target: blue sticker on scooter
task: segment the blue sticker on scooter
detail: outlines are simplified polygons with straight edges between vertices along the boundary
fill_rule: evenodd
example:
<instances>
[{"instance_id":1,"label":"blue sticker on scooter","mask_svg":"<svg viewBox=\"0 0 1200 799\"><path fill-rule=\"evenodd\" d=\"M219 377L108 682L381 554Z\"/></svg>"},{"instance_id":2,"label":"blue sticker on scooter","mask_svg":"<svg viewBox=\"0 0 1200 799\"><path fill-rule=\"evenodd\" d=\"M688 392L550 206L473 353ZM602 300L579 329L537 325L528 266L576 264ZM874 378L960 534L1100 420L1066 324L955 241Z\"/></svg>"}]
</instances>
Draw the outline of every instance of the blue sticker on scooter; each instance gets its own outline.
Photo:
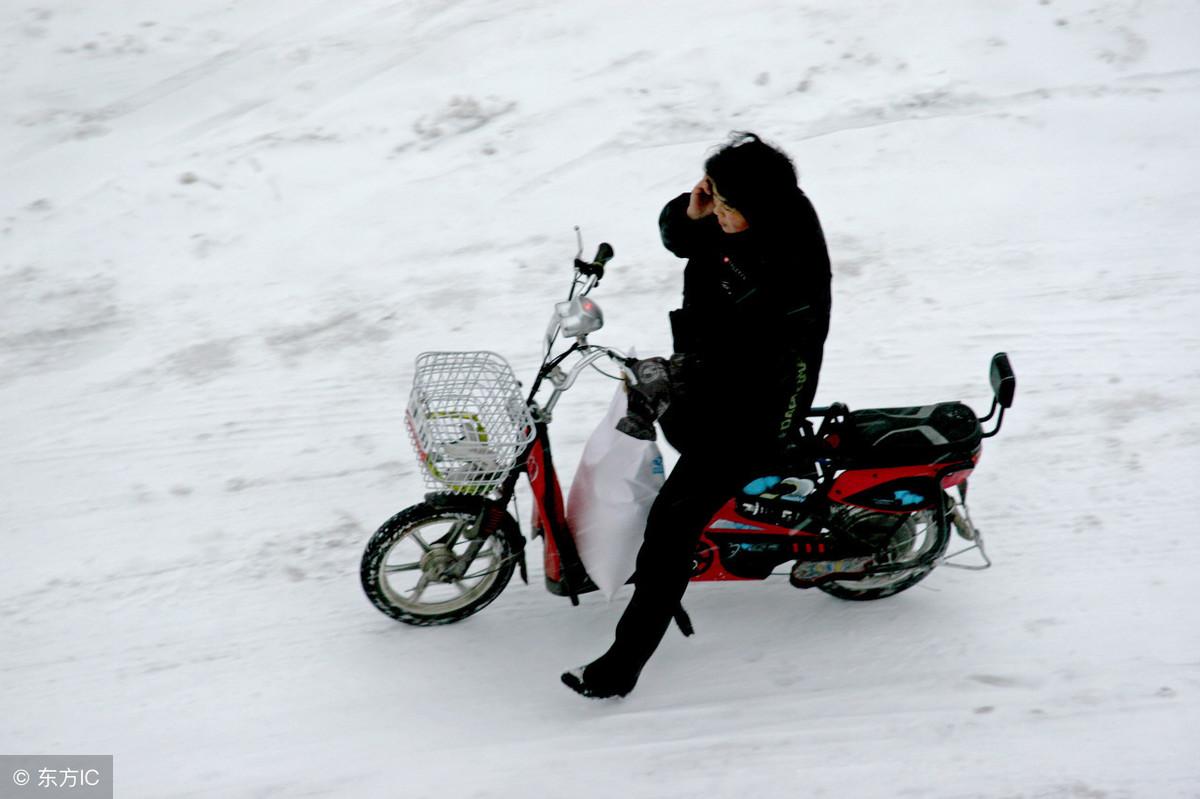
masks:
<instances>
[{"instance_id":1,"label":"blue sticker on scooter","mask_svg":"<svg viewBox=\"0 0 1200 799\"><path fill-rule=\"evenodd\" d=\"M747 484L743 489L743 493L752 496L757 496L774 487L784 480L781 476L770 475L761 477L754 480Z\"/></svg>"},{"instance_id":2,"label":"blue sticker on scooter","mask_svg":"<svg viewBox=\"0 0 1200 799\"><path fill-rule=\"evenodd\" d=\"M733 530L760 531L768 529L762 526L737 522L724 519L718 519L706 528L709 530Z\"/></svg>"},{"instance_id":3,"label":"blue sticker on scooter","mask_svg":"<svg viewBox=\"0 0 1200 799\"><path fill-rule=\"evenodd\" d=\"M925 498L921 495L905 490L898 490L894 492L894 498L903 506L918 505L925 502Z\"/></svg>"}]
</instances>

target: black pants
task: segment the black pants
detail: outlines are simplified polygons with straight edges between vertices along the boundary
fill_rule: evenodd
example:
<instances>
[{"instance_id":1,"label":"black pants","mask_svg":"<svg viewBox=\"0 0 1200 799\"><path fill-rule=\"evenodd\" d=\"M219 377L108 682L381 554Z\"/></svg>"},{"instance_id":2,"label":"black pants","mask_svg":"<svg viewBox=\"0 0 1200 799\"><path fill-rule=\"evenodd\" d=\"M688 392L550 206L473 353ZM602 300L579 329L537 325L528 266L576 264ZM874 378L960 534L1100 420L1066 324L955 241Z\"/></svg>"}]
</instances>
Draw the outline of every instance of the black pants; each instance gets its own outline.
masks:
<instances>
[{"instance_id":1,"label":"black pants","mask_svg":"<svg viewBox=\"0 0 1200 799\"><path fill-rule=\"evenodd\" d=\"M632 684L661 641L673 618L690 579L696 545L706 523L740 488L753 466L745 456L730 453L723 457L688 455L681 456L662 488L649 513L644 540L637 557L634 594L617 625L614 642L607 652L589 666L589 679L621 685Z\"/></svg>"},{"instance_id":2,"label":"black pants","mask_svg":"<svg viewBox=\"0 0 1200 799\"><path fill-rule=\"evenodd\" d=\"M779 464L779 425L770 414L745 414L736 430L730 426L739 405L731 400L725 405L711 398L702 405L675 401L659 421L667 440L682 453L651 509L636 564L635 591L616 628L615 640L607 652L587 667L586 679L593 683L631 687L661 641L674 616L690 579L696 545L706 523L748 480ZM819 350L795 362L805 367L795 375L790 406L795 426L801 424L815 394L821 354Z\"/></svg>"}]
</instances>

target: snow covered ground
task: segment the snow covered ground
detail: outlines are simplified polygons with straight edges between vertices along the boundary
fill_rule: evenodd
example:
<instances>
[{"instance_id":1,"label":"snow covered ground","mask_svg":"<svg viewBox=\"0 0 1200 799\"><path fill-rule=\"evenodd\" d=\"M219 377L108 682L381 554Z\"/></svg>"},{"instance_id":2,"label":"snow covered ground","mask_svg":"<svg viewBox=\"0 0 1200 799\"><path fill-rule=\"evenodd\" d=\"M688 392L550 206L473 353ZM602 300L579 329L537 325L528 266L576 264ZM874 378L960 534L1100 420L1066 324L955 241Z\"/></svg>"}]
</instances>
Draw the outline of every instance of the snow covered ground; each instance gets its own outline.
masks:
<instances>
[{"instance_id":1,"label":"snow covered ground","mask_svg":"<svg viewBox=\"0 0 1200 799\"><path fill-rule=\"evenodd\" d=\"M1193 2L766 2L590 0L290 0L88 3L7 3L0 21L0 478L0 753L114 753L119 797L860 796L864 797L1200 797L1200 618L1196 582L1200 461L1200 6ZM699 633L687 641L672 632L630 699L587 703L560 686L557 674L604 649L626 595L609 605L591 594L578 609L542 590L535 544L530 587L516 582L485 612L451 628L409 629L375 612L357 586L358 557L375 526L423 493L402 422L413 359L423 349L496 349L528 376L552 302L564 291L578 223L590 245L611 240L618 259L597 293L609 325L595 340L654 354L668 348L666 313L678 300L681 264L656 241L658 208L697 179L704 155L734 128L750 128L790 150L826 227L835 264L835 313L819 399L861 407L959 399L986 409L988 358L1009 351L1020 382L1015 407L975 473L971 506L997 565L981 574L940 570L908 594L860 607L778 582L695 586L686 599ZM565 479L612 390L595 376L562 403L552 433Z\"/></svg>"}]
</instances>

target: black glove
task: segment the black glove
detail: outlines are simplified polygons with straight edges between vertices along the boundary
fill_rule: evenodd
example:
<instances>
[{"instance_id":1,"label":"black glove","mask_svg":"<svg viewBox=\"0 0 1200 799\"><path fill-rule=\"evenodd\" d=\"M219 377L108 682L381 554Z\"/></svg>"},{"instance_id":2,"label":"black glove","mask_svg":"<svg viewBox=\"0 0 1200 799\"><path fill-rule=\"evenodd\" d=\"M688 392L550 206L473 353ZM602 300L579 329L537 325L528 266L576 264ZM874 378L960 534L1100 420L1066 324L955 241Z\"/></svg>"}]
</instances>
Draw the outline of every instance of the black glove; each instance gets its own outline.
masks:
<instances>
[{"instance_id":1,"label":"black glove","mask_svg":"<svg viewBox=\"0 0 1200 799\"><path fill-rule=\"evenodd\" d=\"M669 406L672 394L672 384L670 364L666 359L659 357L637 361L632 368L638 382L628 388L628 412L616 425L618 430L635 438L646 440L656 440L654 423Z\"/></svg>"}]
</instances>

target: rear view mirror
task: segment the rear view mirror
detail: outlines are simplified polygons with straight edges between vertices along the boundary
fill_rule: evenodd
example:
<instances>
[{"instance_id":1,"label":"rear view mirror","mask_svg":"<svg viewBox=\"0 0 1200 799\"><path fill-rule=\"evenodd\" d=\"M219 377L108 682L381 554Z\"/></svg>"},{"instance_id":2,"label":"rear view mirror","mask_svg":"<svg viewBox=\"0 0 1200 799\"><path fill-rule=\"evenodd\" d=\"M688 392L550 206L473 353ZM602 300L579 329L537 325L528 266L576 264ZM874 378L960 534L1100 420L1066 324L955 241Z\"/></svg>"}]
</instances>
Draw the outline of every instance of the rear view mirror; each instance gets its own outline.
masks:
<instances>
[{"instance_id":1,"label":"rear view mirror","mask_svg":"<svg viewBox=\"0 0 1200 799\"><path fill-rule=\"evenodd\" d=\"M997 353L993 358L990 373L990 380L997 403L1003 408L1007 409L1012 406L1016 385L1016 379L1006 353Z\"/></svg>"}]
</instances>

